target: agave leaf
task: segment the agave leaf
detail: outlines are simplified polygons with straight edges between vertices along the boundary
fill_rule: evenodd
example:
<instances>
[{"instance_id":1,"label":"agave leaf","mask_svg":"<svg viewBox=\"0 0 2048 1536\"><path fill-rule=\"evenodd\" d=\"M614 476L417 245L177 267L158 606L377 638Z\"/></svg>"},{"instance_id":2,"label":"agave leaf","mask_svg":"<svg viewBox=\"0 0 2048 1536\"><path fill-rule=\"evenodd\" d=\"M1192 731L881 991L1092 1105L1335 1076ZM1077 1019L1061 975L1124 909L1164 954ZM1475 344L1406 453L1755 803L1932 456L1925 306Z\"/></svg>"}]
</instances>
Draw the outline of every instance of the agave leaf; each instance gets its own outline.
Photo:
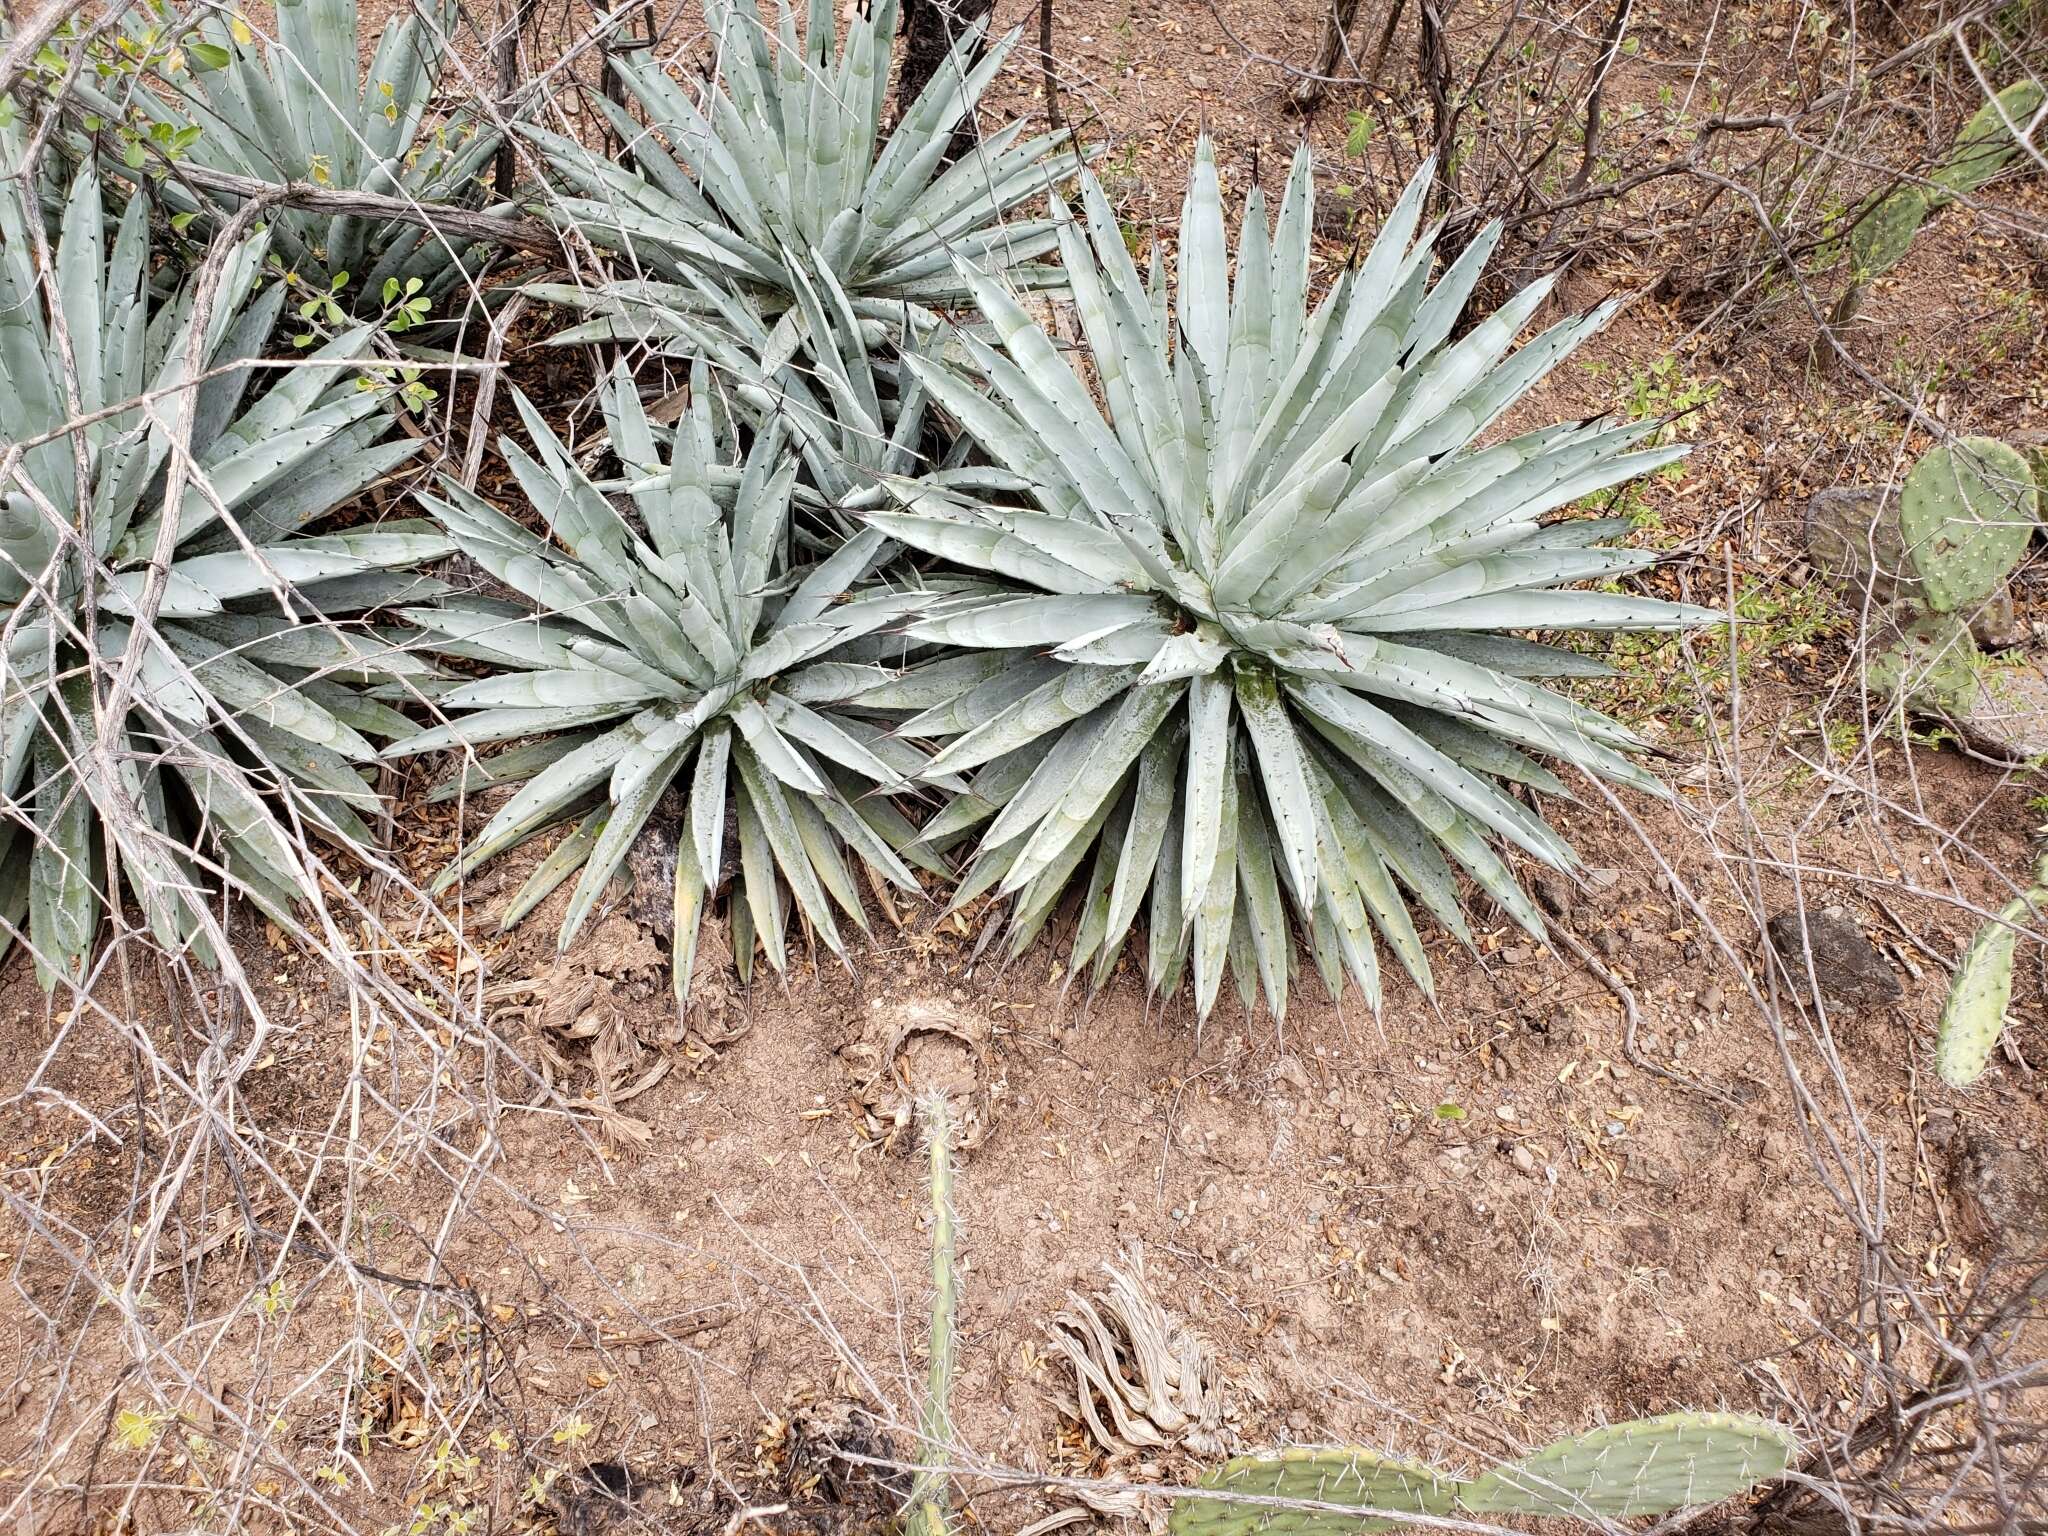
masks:
<instances>
[{"instance_id":1,"label":"agave leaf","mask_svg":"<svg viewBox=\"0 0 2048 1536\"><path fill-rule=\"evenodd\" d=\"M29 939L35 953L38 980L47 993L61 980L75 980L82 972L96 926L98 898L93 877L92 806L85 780L65 754L89 750L90 715L78 715L52 695L46 707L56 711L71 739L62 744L47 730L36 738L34 772L39 785L28 884Z\"/></svg>"},{"instance_id":2,"label":"agave leaf","mask_svg":"<svg viewBox=\"0 0 2048 1536\"><path fill-rule=\"evenodd\" d=\"M742 803L750 810L759 840L756 849L765 847L780 871L806 920L836 955L845 953L816 872L804 847L783 788L751 749L751 741L735 755L745 793ZM745 863L748 813L742 812L742 849ZM771 961L782 967L776 956L780 948L779 935L769 949ZM747 880L750 896L756 883L755 868L748 867ZM762 922L762 913L756 908L757 923Z\"/></svg>"},{"instance_id":3,"label":"agave leaf","mask_svg":"<svg viewBox=\"0 0 2048 1536\"><path fill-rule=\"evenodd\" d=\"M956 611L920 618L906 630L915 639L945 644L995 648L1054 647L1076 634L1094 632L1117 624L1138 622L1155 612L1150 599L1134 594L1109 595L1024 597L979 602Z\"/></svg>"},{"instance_id":4,"label":"agave leaf","mask_svg":"<svg viewBox=\"0 0 2048 1536\"><path fill-rule=\"evenodd\" d=\"M1232 729L1231 686L1218 678L1198 677L1191 681L1188 694L1188 728L1189 748L1185 797L1184 840L1181 861L1181 908L1184 922L1192 921L1201 906L1222 849L1223 804L1230 790Z\"/></svg>"},{"instance_id":5,"label":"agave leaf","mask_svg":"<svg viewBox=\"0 0 2048 1536\"><path fill-rule=\"evenodd\" d=\"M1271 810L1279 849L1288 871L1290 888L1304 910L1314 904L1317 894L1317 819L1307 760L1272 678L1241 670L1236 676L1235 689L1239 713L1256 754L1267 802Z\"/></svg>"},{"instance_id":6,"label":"agave leaf","mask_svg":"<svg viewBox=\"0 0 2048 1536\"><path fill-rule=\"evenodd\" d=\"M1170 687L1128 691L1057 806L1039 823L1005 880L1005 891L1012 891L1047 868L1086 827L1100 824L1099 810L1114 797L1131 766L1180 700L1180 688Z\"/></svg>"},{"instance_id":7,"label":"agave leaf","mask_svg":"<svg viewBox=\"0 0 2048 1536\"><path fill-rule=\"evenodd\" d=\"M957 772L986 763L1083 717L1125 692L1138 674L1137 668L1086 667L1063 670L990 717L986 723L960 736L931 760L924 777Z\"/></svg>"},{"instance_id":8,"label":"agave leaf","mask_svg":"<svg viewBox=\"0 0 2048 1536\"><path fill-rule=\"evenodd\" d=\"M481 832L435 880L436 893L499 852L521 843L558 818L562 810L610 779L620 760L646 737L656 724L651 714L637 717L545 763L497 812Z\"/></svg>"},{"instance_id":9,"label":"agave leaf","mask_svg":"<svg viewBox=\"0 0 2048 1536\"><path fill-rule=\"evenodd\" d=\"M535 908L564 881L587 863L613 808L608 802L595 807L554 847L529 876L500 915L498 929L503 934Z\"/></svg>"},{"instance_id":10,"label":"agave leaf","mask_svg":"<svg viewBox=\"0 0 2048 1536\"><path fill-rule=\"evenodd\" d=\"M597 834L570 899L559 940L559 950L566 951L629 852L680 767L687 748L675 747L651 770L640 776L636 788L625 798L612 800L610 812Z\"/></svg>"},{"instance_id":11,"label":"agave leaf","mask_svg":"<svg viewBox=\"0 0 2048 1536\"><path fill-rule=\"evenodd\" d=\"M1037 825L1063 798L1117 711L1107 704L1065 728L1032 770L1023 785L1009 798L983 837L985 846L994 847L1011 841Z\"/></svg>"},{"instance_id":12,"label":"agave leaf","mask_svg":"<svg viewBox=\"0 0 2048 1536\"><path fill-rule=\"evenodd\" d=\"M1241 900L1236 920L1250 944L1258 974L1275 1017L1284 1017L1287 999L1291 936L1281 898L1268 827L1248 780L1240 780L1238 791L1237 871ZM1248 985L1252 977L1240 970L1240 985Z\"/></svg>"},{"instance_id":13,"label":"agave leaf","mask_svg":"<svg viewBox=\"0 0 2048 1536\"><path fill-rule=\"evenodd\" d=\"M1239 832L1238 776L1233 764L1224 773L1221 799L1216 814L1216 850L1209 878L1183 919L1191 928L1194 984L1198 1017L1205 1018L1213 1007L1220 986L1236 913L1237 847Z\"/></svg>"},{"instance_id":14,"label":"agave leaf","mask_svg":"<svg viewBox=\"0 0 2048 1536\"><path fill-rule=\"evenodd\" d=\"M831 718L778 693L770 696L765 711L773 725L786 736L825 759L882 787L896 787L904 782L898 771Z\"/></svg>"}]
</instances>

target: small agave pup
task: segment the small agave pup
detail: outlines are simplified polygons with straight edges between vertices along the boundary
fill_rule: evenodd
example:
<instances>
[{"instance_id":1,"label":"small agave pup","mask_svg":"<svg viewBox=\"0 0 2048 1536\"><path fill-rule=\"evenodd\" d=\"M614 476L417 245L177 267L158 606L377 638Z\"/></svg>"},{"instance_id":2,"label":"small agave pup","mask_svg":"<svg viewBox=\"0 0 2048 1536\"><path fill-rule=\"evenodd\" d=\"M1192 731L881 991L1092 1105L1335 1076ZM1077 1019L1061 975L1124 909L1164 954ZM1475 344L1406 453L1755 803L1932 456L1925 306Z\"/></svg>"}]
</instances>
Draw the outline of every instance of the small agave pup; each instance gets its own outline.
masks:
<instances>
[{"instance_id":1,"label":"small agave pup","mask_svg":"<svg viewBox=\"0 0 2048 1536\"><path fill-rule=\"evenodd\" d=\"M1150 284L1141 281L1100 187L1083 175L1084 225L1062 218L1061 249L1107 416L1052 342L996 281L961 271L1001 345L958 337L993 398L943 364L911 357L916 376L1001 467L885 482L896 505L870 521L913 547L1000 580L932 603L907 631L914 639L996 653L929 662L871 699L925 708L904 733L952 738L927 773L975 777L926 831L935 841L986 821L961 900L993 887L1016 898L1014 944L1028 943L1075 871L1088 870L1072 964L1104 976L1149 902L1147 974L1155 989L1176 990L1191 949L1198 1012L1208 1014L1227 961L1248 998L1257 973L1276 1012L1284 1010L1292 954L1286 903L1305 926L1333 994L1346 967L1377 1007L1374 925L1426 991L1428 961L1395 882L1469 942L1447 854L1532 934L1542 921L1491 839L1568 869L1572 850L1502 782L1564 792L1530 751L1650 792L1658 782L1625 755L1641 745L1624 727L1531 681L1601 671L1576 655L1497 631L1673 628L1710 621L1710 611L1563 584L1622 576L1656 557L1602 546L1625 522L1541 518L1675 459L1682 447L1627 452L1656 426L1559 425L1478 449L1473 441L1612 312L1565 321L1506 355L1552 284L1540 280L1455 343L1447 341L1499 231L1491 227L1430 287L1431 235L1416 239L1428 170L1408 188L1367 258L1309 310L1310 161L1296 158L1274 236L1257 190L1248 198L1232 295L1216 168L1204 142L1184 205L1173 319L1156 252ZM995 505L979 492L1004 481L1035 505Z\"/></svg>"},{"instance_id":2,"label":"small agave pup","mask_svg":"<svg viewBox=\"0 0 2048 1536\"><path fill-rule=\"evenodd\" d=\"M705 0L705 27L718 48L719 79L703 85L700 105L651 58L623 52L610 61L668 149L617 105L597 100L630 150L639 175L563 137L525 128L577 196L558 199L549 214L627 255L652 277L595 290L545 285L534 292L607 317L561 338L672 331L695 353L692 312L744 310L778 325L768 373L790 357L803 331L802 297L879 327L962 302L968 291L956 263L1007 272L1020 285L1056 284L1058 269L1037 263L1058 241L1050 220L1008 218L1080 166L1065 130L1024 138L1021 120L988 135L973 154L944 167L942 157L1018 39L1014 30L969 66L983 22L970 29L890 133L882 132L897 0L882 0L850 19L835 63L836 22L831 0L811 0L801 42L787 0L779 0L774 45L753 0Z\"/></svg>"},{"instance_id":3,"label":"small agave pup","mask_svg":"<svg viewBox=\"0 0 2048 1536\"><path fill-rule=\"evenodd\" d=\"M517 401L539 458L505 438L501 450L555 541L536 536L451 481L426 502L467 556L525 600L452 599L408 613L443 651L500 669L438 698L458 718L400 744L392 755L537 738L465 765L466 786L521 785L445 873L438 888L572 814L581 818L519 891L502 917L509 927L580 868L559 939L567 947L672 785L686 792L675 877L675 987L686 998L699 921L723 870L729 817L735 822L744 900L732 902L735 958L747 969L757 937L773 966L784 967L785 887L811 931L844 956L834 905L863 930L868 922L847 858L911 894L921 889L903 855L943 868L911 845L916 832L879 791L905 787L924 759L888 734L883 718L842 709L846 697L890 675L874 661L892 643L870 638L905 619L916 596L882 588L852 593L878 562L887 540L865 529L813 564L796 564L789 506L798 464L771 420L735 469L727 424L700 365L667 462L623 367L601 390L611 441L628 471L634 522L602 495L523 396Z\"/></svg>"},{"instance_id":4,"label":"small agave pup","mask_svg":"<svg viewBox=\"0 0 2048 1536\"><path fill-rule=\"evenodd\" d=\"M228 255L197 357L214 375L194 391L179 386L190 374L192 284L152 301L145 204L131 200L109 240L99 181L89 164L72 184L45 278L13 196L0 198L0 414L12 441L0 490L0 633L0 952L24 916L45 986L79 971L98 931L109 832L126 880L161 943L203 945L194 908L219 874L283 924L315 887L291 832L304 828L363 838L382 806L361 775L378 753L370 738L407 734L411 723L361 690L429 670L378 634L325 621L438 585L397 571L448 552L444 538L418 521L308 537L300 531L405 462L417 445L379 442L391 423L383 401L346 367L368 349L369 329L360 327L281 373L231 366L260 355L285 298L274 284L257 291L267 241L251 237ZM173 503L169 472L174 430L187 429L191 476ZM144 599L155 602L152 622L135 621Z\"/></svg>"}]
</instances>

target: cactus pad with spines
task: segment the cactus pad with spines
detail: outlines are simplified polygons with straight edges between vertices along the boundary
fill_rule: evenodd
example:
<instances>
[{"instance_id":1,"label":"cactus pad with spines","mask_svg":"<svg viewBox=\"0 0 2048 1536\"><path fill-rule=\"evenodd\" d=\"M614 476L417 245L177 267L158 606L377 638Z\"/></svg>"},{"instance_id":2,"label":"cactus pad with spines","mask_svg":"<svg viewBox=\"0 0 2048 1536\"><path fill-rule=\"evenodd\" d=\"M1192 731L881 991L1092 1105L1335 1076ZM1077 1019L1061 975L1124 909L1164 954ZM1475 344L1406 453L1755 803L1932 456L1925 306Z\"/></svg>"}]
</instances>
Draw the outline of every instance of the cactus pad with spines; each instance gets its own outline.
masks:
<instances>
[{"instance_id":1,"label":"cactus pad with spines","mask_svg":"<svg viewBox=\"0 0 2048 1536\"><path fill-rule=\"evenodd\" d=\"M1930 450L1910 472L1901 495L1900 522L1907 553L1922 582L1928 605L1945 612L1968 610L1990 596L2023 554L2031 536L2036 510L2032 473L2024 456L2004 443L1984 437L1966 437Z\"/></svg>"},{"instance_id":2,"label":"cactus pad with spines","mask_svg":"<svg viewBox=\"0 0 2048 1536\"><path fill-rule=\"evenodd\" d=\"M1877 630L1884 642L1872 649L1867 666L1867 683L1873 694L1904 697L1915 709L1950 714L1965 709L1976 695L1977 679L1975 665L1982 657L1964 617L1953 612L1938 612L1912 600L1899 600L1886 611Z\"/></svg>"},{"instance_id":3,"label":"cactus pad with spines","mask_svg":"<svg viewBox=\"0 0 2048 1536\"><path fill-rule=\"evenodd\" d=\"M1609 1426L1551 1444L1510 1465L1493 1469L1461 1487L1458 1502L1461 1509L1476 1514L1626 1518L1712 1504L1782 1473L1797 1450L1789 1431L1766 1419L1747 1415L1689 1412Z\"/></svg>"},{"instance_id":4,"label":"cactus pad with spines","mask_svg":"<svg viewBox=\"0 0 2048 1536\"><path fill-rule=\"evenodd\" d=\"M1903 259L1931 210L1927 196L1917 187L1901 187L1863 215L1850 231L1849 240L1856 281L1860 283L1888 271Z\"/></svg>"},{"instance_id":5,"label":"cactus pad with spines","mask_svg":"<svg viewBox=\"0 0 2048 1536\"><path fill-rule=\"evenodd\" d=\"M1367 1510L1442 1515L1452 1510L1459 1484L1422 1464L1356 1447L1293 1448L1233 1458L1204 1477L1200 1486L1229 1494L1344 1505ZM1328 1510L1292 1509L1228 1498L1188 1498L1175 1503L1170 1520L1171 1536L1349 1536L1399 1528L1398 1520L1358 1518Z\"/></svg>"},{"instance_id":6,"label":"cactus pad with spines","mask_svg":"<svg viewBox=\"0 0 2048 1536\"><path fill-rule=\"evenodd\" d=\"M2020 930L2048 905L2048 855L2044 855L2034 870L2034 887L2002 908L1996 919L1980 928L1959 965L1939 1022L1935 1059L1938 1074L1950 1087L1969 1087L1981 1076L2003 1031L2005 1014L2011 995L2015 951Z\"/></svg>"},{"instance_id":7,"label":"cactus pad with spines","mask_svg":"<svg viewBox=\"0 0 2048 1536\"><path fill-rule=\"evenodd\" d=\"M1982 105L1959 135L1947 159L1932 173L1929 206L1938 208L1958 196L1973 193L2013 159L2018 147L2011 126L2025 127L2043 102L2043 86L2029 79L2010 85Z\"/></svg>"}]
</instances>

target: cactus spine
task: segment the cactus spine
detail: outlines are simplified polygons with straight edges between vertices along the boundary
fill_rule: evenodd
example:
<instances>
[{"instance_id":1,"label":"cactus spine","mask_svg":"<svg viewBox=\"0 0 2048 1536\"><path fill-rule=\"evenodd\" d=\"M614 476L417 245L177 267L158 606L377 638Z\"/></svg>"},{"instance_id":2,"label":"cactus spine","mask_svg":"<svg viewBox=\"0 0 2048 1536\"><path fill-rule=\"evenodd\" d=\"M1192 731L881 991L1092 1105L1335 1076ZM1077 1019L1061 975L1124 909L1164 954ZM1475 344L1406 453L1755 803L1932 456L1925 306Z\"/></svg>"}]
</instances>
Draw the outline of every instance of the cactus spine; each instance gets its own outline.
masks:
<instances>
[{"instance_id":1,"label":"cactus spine","mask_svg":"<svg viewBox=\"0 0 2048 1536\"><path fill-rule=\"evenodd\" d=\"M1297 1448L1234 1458L1202 1478L1201 1487L1235 1495L1349 1506L1357 1510L1442 1515L1451 1511L1458 1484L1425 1465L1355 1447ZM1171 1536L1309 1536L1318 1531L1340 1529L1355 1536L1398 1528L1399 1520L1369 1518L1360 1524L1359 1517L1218 1498L1180 1500L1170 1518Z\"/></svg>"},{"instance_id":2,"label":"cactus spine","mask_svg":"<svg viewBox=\"0 0 2048 1536\"><path fill-rule=\"evenodd\" d=\"M1850 231L1851 281L1831 316L1836 324L1845 323L1859 307L1863 285L1899 263L1927 218L1957 197L1972 194L2010 161L2018 150L2012 127L2025 128L2043 103L2043 88L2033 81L2021 81L2006 88L1980 107L1958 136L1944 160L1930 173L1927 187L1901 186L1864 211Z\"/></svg>"},{"instance_id":3,"label":"cactus spine","mask_svg":"<svg viewBox=\"0 0 2048 1536\"><path fill-rule=\"evenodd\" d=\"M1882 639L1869 662L1869 680L1875 691L1901 696L1917 708L1950 715L1967 711L1978 691L1976 664L1981 658L1969 626L1973 612L1999 592L2008 574L2024 555L2039 514L2040 493L2027 457L2004 443L1984 437L1964 437L1934 449L1920 459L1909 474L1899 500L1899 535L1919 596L1897 598L1883 616Z\"/></svg>"},{"instance_id":4,"label":"cactus spine","mask_svg":"<svg viewBox=\"0 0 2048 1536\"><path fill-rule=\"evenodd\" d=\"M1930 203L1933 208L1972 193L2010 162L2018 149L2011 127L2025 128L2044 102L2043 86L2030 80L2013 83L1981 106L1962 131L1945 162L1933 173Z\"/></svg>"},{"instance_id":5,"label":"cactus spine","mask_svg":"<svg viewBox=\"0 0 2048 1536\"><path fill-rule=\"evenodd\" d=\"M1891 269L1903 259L1930 211L1926 194L1918 187L1901 187L1860 217L1849 236L1855 280L1858 285Z\"/></svg>"},{"instance_id":6,"label":"cactus spine","mask_svg":"<svg viewBox=\"0 0 2048 1536\"><path fill-rule=\"evenodd\" d=\"M1676 1413L1597 1429L1544 1447L1519 1461L1461 1483L1420 1464L1357 1448L1296 1448L1235 1458L1202 1479L1201 1488L1239 1497L1188 1496L1176 1503L1170 1521L1171 1536L1350 1536L1398 1527L1400 1514L1551 1515L1585 1518L1657 1514L1717 1502L1784 1473L1798 1447L1785 1428L1755 1415ZM1339 1506L1396 1517L1361 1521L1358 1514L1246 1501L1250 1498Z\"/></svg>"},{"instance_id":7,"label":"cactus spine","mask_svg":"<svg viewBox=\"0 0 2048 1536\"><path fill-rule=\"evenodd\" d=\"M1678 1413L1601 1428L1549 1445L1516 1463L1491 1470L1462 1488L1459 1504L1471 1513L1623 1518L1660 1513L1717 1502L1784 1472L1797 1445L1782 1426L1753 1416L1716 1413Z\"/></svg>"},{"instance_id":8,"label":"cactus spine","mask_svg":"<svg viewBox=\"0 0 2048 1536\"><path fill-rule=\"evenodd\" d=\"M1991 595L2024 553L2035 521L2034 481L2025 456L2003 443L1985 437L1965 437L1931 450L1912 468L1901 494L1900 523L1907 554L1919 576L1929 606L1943 613L1973 608Z\"/></svg>"},{"instance_id":9,"label":"cactus spine","mask_svg":"<svg viewBox=\"0 0 2048 1536\"><path fill-rule=\"evenodd\" d=\"M2044 854L2035 864L2033 886L2003 908L1995 920L1979 929L1960 963L1939 1021L1935 1058L1938 1075L1952 1087L1967 1088L1981 1076L2001 1035L2012 989L2014 958L2020 927L2048 907L2048 854Z\"/></svg>"},{"instance_id":10,"label":"cactus spine","mask_svg":"<svg viewBox=\"0 0 2048 1536\"><path fill-rule=\"evenodd\" d=\"M929 1193L931 1210L933 1299L930 1319L928 1385L920 1426L921 1442L920 1467L912 1486L905 1524L909 1536L944 1536L950 1529L951 1488L947 1452L952 1436L949 1403L956 1362L955 1327L958 1300L956 1267L957 1221L954 1205L951 1155L954 1129L951 1109L942 1093L933 1092L919 1101L919 1113L926 1135L930 1170Z\"/></svg>"}]
</instances>

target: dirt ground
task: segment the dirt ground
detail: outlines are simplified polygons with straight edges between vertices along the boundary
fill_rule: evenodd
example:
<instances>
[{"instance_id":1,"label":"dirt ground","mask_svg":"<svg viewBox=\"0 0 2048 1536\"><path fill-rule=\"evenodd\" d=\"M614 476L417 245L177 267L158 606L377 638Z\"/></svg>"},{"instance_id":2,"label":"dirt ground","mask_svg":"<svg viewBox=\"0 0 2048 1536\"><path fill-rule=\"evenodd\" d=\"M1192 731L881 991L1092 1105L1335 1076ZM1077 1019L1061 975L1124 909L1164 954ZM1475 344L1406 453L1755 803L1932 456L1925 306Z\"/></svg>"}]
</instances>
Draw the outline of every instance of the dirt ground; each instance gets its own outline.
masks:
<instances>
[{"instance_id":1,"label":"dirt ground","mask_svg":"<svg viewBox=\"0 0 2048 1536\"><path fill-rule=\"evenodd\" d=\"M627 893L566 959L552 953L564 892L503 940L488 920L542 851L493 863L468 888L491 1022L583 1109L547 1106L504 1049L355 1028L317 967L251 935L275 1027L235 1100L239 1124L352 1248L356 1284L318 1254L239 1240L238 1191L218 1178L180 1209L206 1260L136 1277L118 1272L136 1187L159 1177L134 1100L176 1087L132 1082L128 1048L104 1021L54 1017L17 960L0 990L2 1358L16 1364L0 1407L0 1500L17 1530L721 1531L865 1529L892 1512L897 1475L852 1476L821 1445L914 1462L931 1279L925 1166L900 1080L960 1088L973 1117L956 1179L961 1285L954 1456L974 1526L1008 1534L1093 1492L1060 1480L1188 1481L1214 1456L1180 1436L1111 1454L1085 1431L1053 1320L1131 1266L1213 1362L1218 1445L1353 1441L1466 1467L1602 1420L1721 1405L1838 1424L1864 1410L1833 1328L1857 1291L1855 1229L1814 1172L1788 1068L1860 1107L1865 1173L1882 1161L1890 1235L1944 1295L2048 1231L2039 1149L2048 1143L2048 1000L2036 965L2017 987L2008 1054L1968 1096L1945 1090L1926 1069L1949 964L2026 863L2040 785L1940 742L1865 731L1841 620L1803 562L1798 515L1811 491L1885 476L1913 450L1850 375L1810 363L1810 331L1788 322L1713 348L1647 295L1527 407L1531 419L1695 403L1685 472L1646 488L1638 515L1683 591L1742 612L1740 635L1635 649L1603 698L1668 749L1674 805L1587 796L1547 812L1587 862L1580 881L1544 880L1543 903L1599 964L1494 925L1473 956L1437 934L1435 1001L1391 970L1379 1017L1302 976L1285 1023L1227 997L1200 1032L1185 1002L1149 1004L1127 960L1098 998L1068 985L1059 926L1014 965L975 960L967 924L913 910L841 967L826 955L742 989L710 936L690 1018L674 1018L664 956ZM1277 174L1301 129L1259 54L1305 56L1321 10L1312 0L1061 0L1054 39L1065 83L1132 151L1134 207L1178 186L1203 123L1232 182ZM1950 423L2001 433L2042 425L2044 296L2010 230L1959 208L1869 298L1852 335L1856 357L1914 384ZM1762 952L1764 918L1841 907L1901 983L1896 1001L1817 1009L1783 994ZM1587 251L1558 295L1559 313L1646 279L1633 253ZM400 853L429 874L456 833L447 807L413 807ZM117 1318L131 1301L169 1344L159 1369L130 1372ZM205 1065L192 1022L149 1005L144 1025L169 1059ZM1336 91L1308 132L1340 161L1352 96ZM1643 56L1696 39L1679 7ZM1009 86L1015 111L1043 106L1026 67ZM1790 1020L1781 1052L1764 1006Z\"/></svg>"}]
</instances>

